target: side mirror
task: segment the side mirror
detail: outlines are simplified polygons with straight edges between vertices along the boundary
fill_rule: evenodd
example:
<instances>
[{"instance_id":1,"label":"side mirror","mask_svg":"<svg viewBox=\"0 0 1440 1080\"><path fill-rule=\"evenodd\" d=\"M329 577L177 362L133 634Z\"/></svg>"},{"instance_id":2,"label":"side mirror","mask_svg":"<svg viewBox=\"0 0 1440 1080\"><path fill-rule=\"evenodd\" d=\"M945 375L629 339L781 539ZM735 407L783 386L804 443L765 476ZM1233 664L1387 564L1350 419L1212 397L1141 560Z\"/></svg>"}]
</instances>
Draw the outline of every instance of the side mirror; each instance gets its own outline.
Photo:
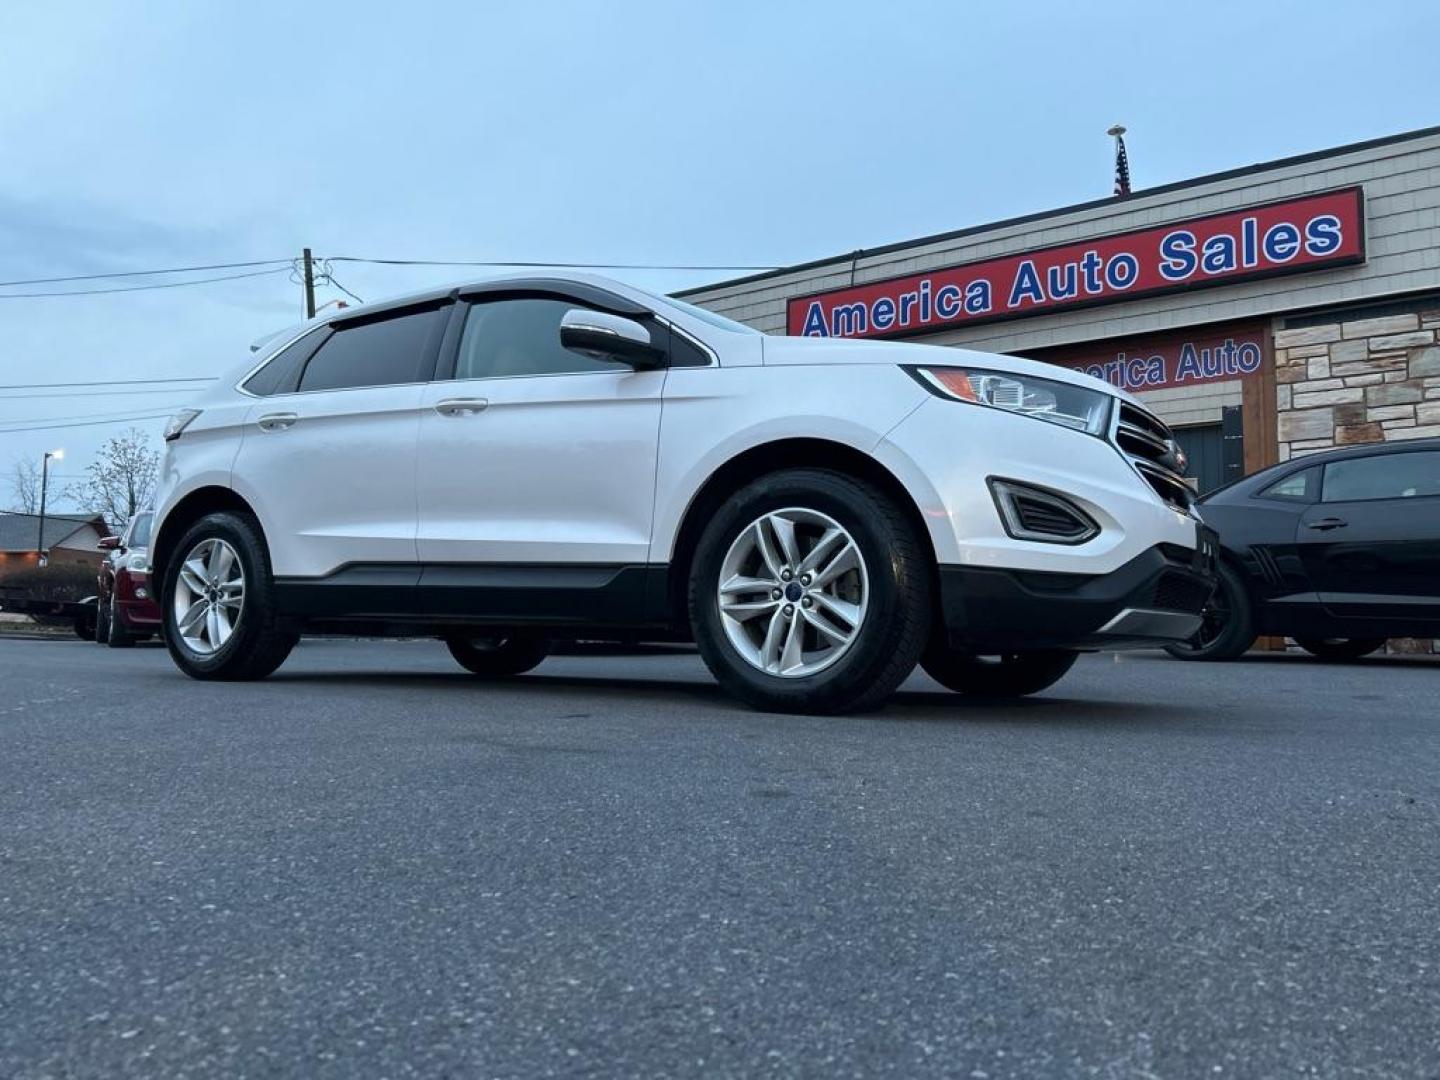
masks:
<instances>
[{"instance_id":1,"label":"side mirror","mask_svg":"<svg viewBox=\"0 0 1440 1080\"><path fill-rule=\"evenodd\" d=\"M658 367L664 360L665 352L653 344L650 332L644 325L631 319L598 311L576 308L566 312L560 323L560 340L563 348L623 362L637 368Z\"/></svg>"},{"instance_id":2,"label":"side mirror","mask_svg":"<svg viewBox=\"0 0 1440 1080\"><path fill-rule=\"evenodd\" d=\"M102 538L97 545L97 549L104 551L110 551L118 549L121 543L121 537L112 535Z\"/></svg>"}]
</instances>

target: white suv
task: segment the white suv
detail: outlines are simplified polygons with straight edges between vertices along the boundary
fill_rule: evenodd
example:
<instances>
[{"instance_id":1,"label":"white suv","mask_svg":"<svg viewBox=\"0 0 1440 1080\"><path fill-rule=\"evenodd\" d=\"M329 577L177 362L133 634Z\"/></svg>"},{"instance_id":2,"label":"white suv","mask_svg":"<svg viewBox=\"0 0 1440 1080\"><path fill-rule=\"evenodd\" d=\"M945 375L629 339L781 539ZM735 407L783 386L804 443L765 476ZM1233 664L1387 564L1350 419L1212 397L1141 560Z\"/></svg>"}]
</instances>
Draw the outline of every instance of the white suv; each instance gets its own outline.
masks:
<instances>
[{"instance_id":1,"label":"white suv","mask_svg":"<svg viewBox=\"0 0 1440 1080\"><path fill-rule=\"evenodd\" d=\"M1088 376L1022 359L921 345L770 337L686 304L597 277L496 280L342 312L286 334L170 422L151 553L174 661L195 678L250 679L274 672L303 632L398 633L443 638L457 661L479 676L511 676L535 667L556 640L695 641L712 672L737 697L766 710L834 712L879 705L918 664L947 687L977 694L1026 694L1053 684L1084 649L1153 646L1190 637L1212 587L1213 560L1168 430L1131 398Z\"/></svg>"}]
</instances>

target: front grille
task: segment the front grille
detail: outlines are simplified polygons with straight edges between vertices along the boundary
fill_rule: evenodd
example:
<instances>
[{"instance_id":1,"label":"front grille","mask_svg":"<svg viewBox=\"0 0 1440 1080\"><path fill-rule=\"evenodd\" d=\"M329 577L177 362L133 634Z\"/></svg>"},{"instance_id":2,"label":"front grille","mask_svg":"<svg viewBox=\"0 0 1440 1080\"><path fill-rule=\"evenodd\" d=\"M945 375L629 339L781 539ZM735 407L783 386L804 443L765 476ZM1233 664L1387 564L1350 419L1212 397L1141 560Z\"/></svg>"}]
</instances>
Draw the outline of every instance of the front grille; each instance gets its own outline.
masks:
<instances>
[{"instance_id":1,"label":"front grille","mask_svg":"<svg viewBox=\"0 0 1440 1080\"><path fill-rule=\"evenodd\" d=\"M1144 479L1168 505L1187 511L1194 501L1194 493L1182 475L1183 459L1168 427L1149 413L1131 404L1121 402L1114 432L1115 443Z\"/></svg>"},{"instance_id":2,"label":"front grille","mask_svg":"<svg viewBox=\"0 0 1440 1080\"><path fill-rule=\"evenodd\" d=\"M1157 609L1197 614L1202 611L1212 592L1212 585L1202 579L1172 571L1165 571L1156 582L1152 605Z\"/></svg>"}]
</instances>

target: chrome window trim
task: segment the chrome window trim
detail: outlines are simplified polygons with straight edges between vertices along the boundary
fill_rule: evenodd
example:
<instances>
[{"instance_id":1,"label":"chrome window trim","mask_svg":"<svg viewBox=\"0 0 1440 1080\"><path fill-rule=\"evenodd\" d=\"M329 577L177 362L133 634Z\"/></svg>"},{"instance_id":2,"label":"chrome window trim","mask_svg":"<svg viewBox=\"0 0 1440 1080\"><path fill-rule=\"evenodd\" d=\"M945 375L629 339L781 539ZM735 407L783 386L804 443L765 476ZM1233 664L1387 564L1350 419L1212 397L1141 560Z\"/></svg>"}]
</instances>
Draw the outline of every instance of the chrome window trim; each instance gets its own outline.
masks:
<instances>
[{"instance_id":1,"label":"chrome window trim","mask_svg":"<svg viewBox=\"0 0 1440 1080\"><path fill-rule=\"evenodd\" d=\"M245 396L259 401L262 397L245 389L244 384L283 352L309 333L329 325L328 321L305 325L299 332L283 341L280 345L273 349L238 379L233 388ZM270 395L274 396L290 396L288 395Z\"/></svg>"}]
</instances>

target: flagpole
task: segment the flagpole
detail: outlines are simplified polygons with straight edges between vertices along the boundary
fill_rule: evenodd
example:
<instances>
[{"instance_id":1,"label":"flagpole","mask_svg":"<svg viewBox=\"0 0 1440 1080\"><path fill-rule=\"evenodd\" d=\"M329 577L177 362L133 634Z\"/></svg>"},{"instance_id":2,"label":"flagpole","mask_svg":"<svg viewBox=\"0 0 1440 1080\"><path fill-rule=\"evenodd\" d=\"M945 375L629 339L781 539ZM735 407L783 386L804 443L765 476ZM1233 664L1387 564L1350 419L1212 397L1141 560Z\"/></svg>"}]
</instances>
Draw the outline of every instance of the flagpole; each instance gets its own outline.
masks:
<instances>
[{"instance_id":1,"label":"flagpole","mask_svg":"<svg viewBox=\"0 0 1440 1080\"><path fill-rule=\"evenodd\" d=\"M1113 193L1116 197L1125 197L1131 194L1130 176L1128 156L1123 137L1127 130L1122 124L1116 124L1107 129L1107 134L1115 140L1115 179Z\"/></svg>"}]
</instances>

